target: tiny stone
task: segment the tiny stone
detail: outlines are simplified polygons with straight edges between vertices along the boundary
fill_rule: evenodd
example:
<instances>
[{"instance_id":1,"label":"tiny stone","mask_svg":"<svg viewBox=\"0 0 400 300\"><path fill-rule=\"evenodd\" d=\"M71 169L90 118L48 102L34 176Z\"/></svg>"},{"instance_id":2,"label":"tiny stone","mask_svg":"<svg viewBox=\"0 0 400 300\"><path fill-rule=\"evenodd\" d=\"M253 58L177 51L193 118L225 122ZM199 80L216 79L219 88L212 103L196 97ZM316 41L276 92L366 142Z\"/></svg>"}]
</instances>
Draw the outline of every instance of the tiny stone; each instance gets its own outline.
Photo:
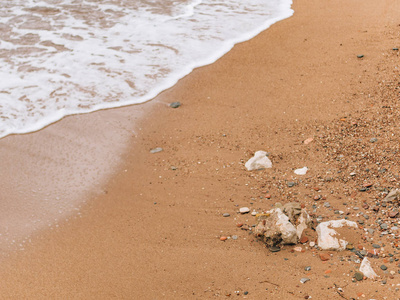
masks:
<instances>
[{"instance_id":1,"label":"tiny stone","mask_svg":"<svg viewBox=\"0 0 400 300\"><path fill-rule=\"evenodd\" d=\"M163 148L159 147L156 148L152 149L151 148L150 153L154 154L155 153L157 153L163 151Z\"/></svg>"},{"instance_id":2,"label":"tiny stone","mask_svg":"<svg viewBox=\"0 0 400 300\"><path fill-rule=\"evenodd\" d=\"M229 217L231 215L229 213L225 213L224 212L223 217Z\"/></svg>"},{"instance_id":3,"label":"tiny stone","mask_svg":"<svg viewBox=\"0 0 400 300\"><path fill-rule=\"evenodd\" d=\"M311 266L307 266L303 269L306 271L310 271L311 270Z\"/></svg>"},{"instance_id":4,"label":"tiny stone","mask_svg":"<svg viewBox=\"0 0 400 300\"><path fill-rule=\"evenodd\" d=\"M372 247L377 249L382 247L378 244L372 244Z\"/></svg>"},{"instance_id":5,"label":"tiny stone","mask_svg":"<svg viewBox=\"0 0 400 300\"><path fill-rule=\"evenodd\" d=\"M292 181L288 182L287 181L287 186L290 187L291 187L295 186L295 182L290 182Z\"/></svg>"},{"instance_id":6,"label":"tiny stone","mask_svg":"<svg viewBox=\"0 0 400 300\"><path fill-rule=\"evenodd\" d=\"M374 143L378 141L378 139L374 137L375 138L371 138L370 141L372 143Z\"/></svg>"},{"instance_id":7,"label":"tiny stone","mask_svg":"<svg viewBox=\"0 0 400 300\"><path fill-rule=\"evenodd\" d=\"M383 265L382 264L380 268L383 270L387 270L387 266Z\"/></svg>"},{"instance_id":8,"label":"tiny stone","mask_svg":"<svg viewBox=\"0 0 400 300\"><path fill-rule=\"evenodd\" d=\"M237 240L238 238L238 236L237 235L233 235L232 238L233 240Z\"/></svg>"},{"instance_id":9,"label":"tiny stone","mask_svg":"<svg viewBox=\"0 0 400 300\"><path fill-rule=\"evenodd\" d=\"M363 274L358 272L357 271L354 275L354 278L358 281L364 280L363 279Z\"/></svg>"},{"instance_id":10,"label":"tiny stone","mask_svg":"<svg viewBox=\"0 0 400 300\"><path fill-rule=\"evenodd\" d=\"M248 295L248 293L250 292L246 291L245 290L244 295Z\"/></svg>"},{"instance_id":11,"label":"tiny stone","mask_svg":"<svg viewBox=\"0 0 400 300\"><path fill-rule=\"evenodd\" d=\"M386 230L388 229L388 225L385 223L384 223L380 225L381 229Z\"/></svg>"},{"instance_id":12,"label":"tiny stone","mask_svg":"<svg viewBox=\"0 0 400 300\"><path fill-rule=\"evenodd\" d=\"M329 208L330 207L330 203L329 202L325 202L324 205L324 207Z\"/></svg>"},{"instance_id":13,"label":"tiny stone","mask_svg":"<svg viewBox=\"0 0 400 300\"><path fill-rule=\"evenodd\" d=\"M172 108L177 108L181 106L181 103L179 102L172 102L169 106Z\"/></svg>"},{"instance_id":14,"label":"tiny stone","mask_svg":"<svg viewBox=\"0 0 400 300\"><path fill-rule=\"evenodd\" d=\"M268 249L272 252L278 252L282 249L279 248L281 247L273 246Z\"/></svg>"},{"instance_id":15,"label":"tiny stone","mask_svg":"<svg viewBox=\"0 0 400 300\"><path fill-rule=\"evenodd\" d=\"M251 211L250 210L248 207L243 207L239 209L239 211L241 214L245 214Z\"/></svg>"},{"instance_id":16,"label":"tiny stone","mask_svg":"<svg viewBox=\"0 0 400 300\"><path fill-rule=\"evenodd\" d=\"M363 58L365 56L361 54L356 56L358 57L356 58Z\"/></svg>"},{"instance_id":17,"label":"tiny stone","mask_svg":"<svg viewBox=\"0 0 400 300\"><path fill-rule=\"evenodd\" d=\"M303 278L302 279L301 277L300 282L304 284L305 282L310 281L310 279L305 277Z\"/></svg>"},{"instance_id":18,"label":"tiny stone","mask_svg":"<svg viewBox=\"0 0 400 300\"><path fill-rule=\"evenodd\" d=\"M320 253L319 255L321 260L324 261L326 261L330 259L330 255L327 253Z\"/></svg>"}]
</instances>

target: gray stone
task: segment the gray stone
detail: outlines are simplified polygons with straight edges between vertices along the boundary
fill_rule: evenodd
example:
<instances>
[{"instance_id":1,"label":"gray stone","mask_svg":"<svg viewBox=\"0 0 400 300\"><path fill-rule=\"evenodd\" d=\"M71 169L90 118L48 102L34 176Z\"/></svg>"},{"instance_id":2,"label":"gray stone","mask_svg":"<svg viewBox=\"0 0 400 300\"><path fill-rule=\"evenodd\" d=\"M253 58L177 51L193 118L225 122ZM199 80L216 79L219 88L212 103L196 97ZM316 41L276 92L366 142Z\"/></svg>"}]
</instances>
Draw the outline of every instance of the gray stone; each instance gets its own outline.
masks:
<instances>
[{"instance_id":1,"label":"gray stone","mask_svg":"<svg viewBox=\"0 0 400 300\"><path fill-rule=\"evenodd\" d=\"M305 277L303 278L302 279L301 277L300 282L304 284L305 282L310 281L310 279Z\"/></svg>"},{"instance_id":2,"label":"gray stone","mask_svg":"<svg viewBox=\"0 0 400 300\"><path fill-rule=\"evenodd\" d=\"M303 269L306 271L310 271L311 270L311 266L308 266Z\"/></svg>"},{"instance_id":3,"label":"gray stone","mask_svg":"<svg viewBox=\"0 0 400 300\"><path fill-rule=\"evenodd\" d=\"M154 148L150 150L150 153L155 154L153 153L157 153L163 151L163 148L159 147L155 148Z\"/></svg>"},{"instance_id":4,"label":"gray stone","mask_svg":"<svg viewBox=\"0 0 400 300\"><path fill-rule=\"evenodd\" d=\"M237 235L233 235L232 238L233 240L237 240L238 238L238 236Z\"/></svg>"},{"instance_id":5,"label":"gray stone","mask_svg":"<svg viewBox=\"0 0 400 300\"><path fill-rule=\"evenodd\" d=\"M223 217L229 217L231 215L229 213L225 213L224 212Z\"/></svg>"},{"instance_id":6,"label":"gray stone","mask_svg":"<svg viewBox=\"0 0 400 300\"><path fill-rule=\"evenodd\" d=\"M359 281L363 280L363 276L364 277L362 273L357 272L354 274L354 278L358 281Z\"/></svg>"},{"instance_id":7,"label":"gray stone","mask_svg":"<svg viewBox=\"0 0 400 300\"><path fill-rule=\"evenodd\" d=\"M387 266L383 265L382 264L380 268L383 270L387 270Z\"/></svg>"},{"instance_id":8,"label":"gray stone","mask_svg":"<svg viewBox=\"0 0 400 300\"><path fill-rule=\"evenodd\" d=\"M291 187L295 186L295 182L293 182L289 181L288 183L287 181L287 186L290 187Z\"/></svg>"},{"instance_id":9,"label":"gray stone","mask_svg":"<svg viewBox=\"0 0 400 300\"><path fill-rule=\"evenodd\" d=\"M268 249L272 252L278 252L282 249L281 248L276 246L273 246Z\"/></svg>"},{"instance_id":10,"label":"gray stone","mask_svg":"<svg viewBox=\"0 0 400 300\"><path fill-rule=\"evenodd\" d=\"M375 138L371 138L370 141L372 143L374 143L378 141L378 139L374 137Z\"/></svg>"},{"instance_id":11,"label":"gray stone","mask_svg":"<svg viewBox=\"0 0 400 300\"><path fill-rule=\"evenodd\" d=\"M177 108L181 106L181 103L179 102L172 102L169 106L172 108Z\"/></svg>"}]
</instances>

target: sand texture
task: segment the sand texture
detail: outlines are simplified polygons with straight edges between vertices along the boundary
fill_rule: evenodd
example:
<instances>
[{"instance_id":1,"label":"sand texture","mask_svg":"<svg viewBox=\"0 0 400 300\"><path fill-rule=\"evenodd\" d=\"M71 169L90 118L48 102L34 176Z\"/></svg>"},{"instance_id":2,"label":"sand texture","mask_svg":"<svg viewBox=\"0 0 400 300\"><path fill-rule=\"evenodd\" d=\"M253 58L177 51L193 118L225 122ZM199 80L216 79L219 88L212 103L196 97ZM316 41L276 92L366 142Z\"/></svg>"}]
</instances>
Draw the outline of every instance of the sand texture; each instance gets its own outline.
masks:
<instances>
[{"instance_id":1,"label":"sand texture","mask_svg":"<svg viewBox=\"0 0 400 300\"><path fill-rule=\"evenodd\" d=\"M0 173L2 177L0 225L9 231L0 244L3 257L0 270L1 299L228 299L395 299L400 298L398 266L398 200L383 201L388 192L399 185L399 92L400 2L391 0L323 1L295 1L293 17L280 22L250 41L240 44L214 64L198 69L147 104L69 117L34 134L6 137L0 141ZM251 213L269 210L278 202L284 204L293 201L301 203L316 222L342 218L357 222L358 228L345 228L338 233L351 243L346 251L321 251L309 245L318 237L313 229L306 229L304 244L282 246L279 252L272 252L250 232L256 218ZM258 150L267 151L273 168L247 172L245 162ZM367 256L379 278L359 280L353 279L360 266L360 257ZM296 175L293 170L305 167L309 169L306 175ZM168 104L175 101L183 103L179 108L170 108ZM250 207L250 213L239 214L240 207ZM161 147L163 152L149 153L155 147ZM301 284L302 277L310 280Z\"/></svg>"}]
</instances>

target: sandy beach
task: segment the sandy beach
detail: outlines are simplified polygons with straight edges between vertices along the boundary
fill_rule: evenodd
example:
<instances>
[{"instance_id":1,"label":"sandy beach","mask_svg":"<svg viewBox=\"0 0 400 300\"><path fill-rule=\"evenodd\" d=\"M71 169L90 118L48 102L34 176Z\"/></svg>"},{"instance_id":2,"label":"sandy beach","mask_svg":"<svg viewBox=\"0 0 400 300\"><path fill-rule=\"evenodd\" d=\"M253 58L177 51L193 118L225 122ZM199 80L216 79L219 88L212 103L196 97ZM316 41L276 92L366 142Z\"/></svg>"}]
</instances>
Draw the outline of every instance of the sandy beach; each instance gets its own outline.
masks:
<instances>
[{"instance_id":1,"label":"sandy beach","mask_svg":"<svg viewBox=\"0 0 400 300\"><path fill-rule=\"evenodd\" d=\"M0 299L204 299L217 298L284 299L400 299L398 261L400 254L397 229L398 202L383 203L388 191L399 187L398 87L400 3L393 1L321 1L294 1L292 17L275 24L252 40L239 44L214 64L197 69L174 86L146 104L68 117L36 133L6 137L0 140L1 174L4 181L0 194L2 205L0 226L8 232L7 241L0 242L2 256L0 278ZM278 202L284 204L292 201L301 203L314 219L325 221L344 217L359 224L348 236L354 248L367 253L378 243L380 253L369 259L379 278L358 280L353 278L359 267L355 251L320 251L308 245L317 235L311 228L306 233L308 241L298 245L285 245L277 252L272 252L248 230L255 222L254 215L238 213L241 206L259 212L271 209ZM243 165L258 150L267 151L273 164L271 169L249 172ZM306 165L309 170L305 176L296 175L293 171ZM174 109L168 103L180 101L182 106ZM329 260L321 260L320 253L329 253ZM149 153L155 147L161 147L163 152ZM308 137L314 140L308 144L303 143Z\"/></svg>"}]
</instances>

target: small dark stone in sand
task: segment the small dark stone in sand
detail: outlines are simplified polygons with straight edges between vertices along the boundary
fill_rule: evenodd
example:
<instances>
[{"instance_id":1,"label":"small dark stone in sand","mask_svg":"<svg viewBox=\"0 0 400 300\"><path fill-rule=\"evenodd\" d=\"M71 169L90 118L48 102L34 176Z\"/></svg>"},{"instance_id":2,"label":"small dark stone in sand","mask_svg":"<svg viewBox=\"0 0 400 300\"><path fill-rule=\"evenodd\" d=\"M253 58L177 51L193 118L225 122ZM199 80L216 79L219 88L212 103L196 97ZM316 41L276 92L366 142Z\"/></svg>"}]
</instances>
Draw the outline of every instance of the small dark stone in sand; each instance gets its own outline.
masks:
<instances>
[{"instance_id":1,"label":"small dark stone in sand","mask_svg":"<svg viewBox=\"0 0 400 300\"><path fill-rule=\"evenodd\" d=\"M295 182L290 182L292 181L288 182L287 181L287 186L290 187L291 187L295 186Z\"/></svg>"},{"instance_id":2,"label":"small dark stone in sand","mask_svg":"<svg viewBox=\"0 0 400 300\"><path fill-rule=\"evenodd\" d=\"M374 143L378 141L378 139L374 137L375 138L371 138L370 141L372 143Z\"/></svg>"},{"instance_id":3,"label":"small dark stone in sand","mask_svg":"<svg viewBox=\"0 0 400 300\"><path fill-rule=\"evenodd\" d=\"M357 55L357 58L363 58L365 56L363 55Z\"/></svg>"},{"instance_id":4,"label":"small dark stone in sand","mask_svg":"<svg viewBox=\"0 0 400 300\"><path fill-rule=\"evenodd\" d=\"M244 295L248 295L248 293L250 292L246 291L245 290Z\"/></svg>"},{"instance_id":5,"label":"small dark stone in sand","mask_svg":"<svg viewBox=\"0 0 400 300\"><path fill-rule=\"evenodd\" d=\"M397 51L400 49L398 48L392 48L392 50Z\"/></svg>"},{"instance_id":6,"label":"small dark stone in sand","mask_svg":"<svg viewBox=\"0 0 400 300\"><path fill-rule=\"evenodd\" d=\"M383 270L387 270L387 266L383 265L382 264L380 268Z\"/></svg>"},{"instance_id":7,"label":"small dark stone in sand","mask_svg":"<svg viewBox=\"0 0 400 300\"><path fill-rule=\"evenodd\" d=\"M179 102L172 102L170 105L171 108L177 108L181 106L181 103Z\"/></svg>"},{"instance_id":8,"label":"small dark stone in sand","mask_svg":"<svg viewBox=\"0 0 400 300\"><path fill-rule=\"evenodd\" d=\"M272 252L278 252L282 249L281 248L276 246L273 246L268 249Z\"/></svg>"},{"instance_id":9,"label":"small dark stone in sand","mask_svg":"<svg viewBox=\"0 0 400 300\"><path fill-rule=\"evenodd\" d=\"M368 191L367 190L367 188L365 187L363 187L358 190L362 192Z\"/></svg>"},{"instance_id":10,"label":"small dark stone in sand","mask_svg":"<svg viewBox=\"0 0 400 300\"><path fill-rule=\"evenodd\" d=\"M311 270L311 266L308 266L303 269L306 271L310 271Z\"/></svg>"},{"instance_id":11,"label":"small dark stone in sand","mask_svg":"<svg viewBox=\"0 0 400 300\"><path fill-rule=\"evenodd\" d=\"M224 212L223 217L229 217L231 215L229 213L225 213Z\"/></svg>"},{"instance_id":12,"label":"small dark stone in sand","mask_svg":"<svg viewBox=\"0 0 400 300\"><path fill-rule=\"evenodd\" d=\"M356 272L354 276L354 278L358 281L359 281L363 280L363 276L364 277L362 273Z\"/></svg>"},{"instance_id":13,"label":"small dark stone in sand","mask_svg":"<svg viewBox=\"0 0 400 300\"><path fill-rule=\"evenodd\" d=\"M372 244L372 247L375 248L380 248L382 247L378 244Z\"/></svg>"}]
</instances>

